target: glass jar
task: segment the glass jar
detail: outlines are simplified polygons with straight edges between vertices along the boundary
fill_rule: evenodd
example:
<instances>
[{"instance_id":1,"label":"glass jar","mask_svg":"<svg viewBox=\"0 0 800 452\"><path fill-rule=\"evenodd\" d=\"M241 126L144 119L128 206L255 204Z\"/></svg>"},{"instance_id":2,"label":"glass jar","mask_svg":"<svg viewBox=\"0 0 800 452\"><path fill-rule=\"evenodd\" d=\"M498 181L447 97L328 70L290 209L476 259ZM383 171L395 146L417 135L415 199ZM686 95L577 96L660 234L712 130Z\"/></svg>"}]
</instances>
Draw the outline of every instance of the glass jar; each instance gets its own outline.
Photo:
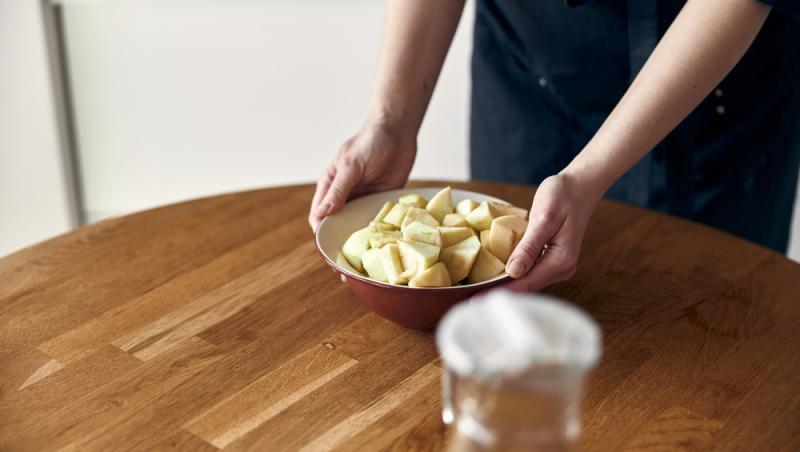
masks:
<instances>
[{"instance_id":1,"label":"glass jar","mask_svg":"<svg viewBox=\"0 0 800 452\"><path fill-rule=\"evenodd\" d=\"M451 429L449 451L575 450L580 432L579 405L584 376L593 367L600 355L601 341L599 328L586 314L565 302L539 294L516 294L505 291L493 291L482 299L461 304L446 315L437 331L437 343L445 368L443 376L443 420Z\"/></svg>"}]
</instances>

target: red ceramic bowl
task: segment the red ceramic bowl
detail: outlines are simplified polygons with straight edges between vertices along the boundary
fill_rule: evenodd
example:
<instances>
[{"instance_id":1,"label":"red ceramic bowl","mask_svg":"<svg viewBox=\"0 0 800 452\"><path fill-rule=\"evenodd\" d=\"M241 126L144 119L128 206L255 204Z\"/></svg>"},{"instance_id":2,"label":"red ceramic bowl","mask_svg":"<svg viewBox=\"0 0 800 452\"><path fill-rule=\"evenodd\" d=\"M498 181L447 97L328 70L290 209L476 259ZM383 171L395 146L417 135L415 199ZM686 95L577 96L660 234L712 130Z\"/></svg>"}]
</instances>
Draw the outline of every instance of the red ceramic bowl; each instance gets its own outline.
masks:
<instances>
[{"instance_id":1,"label":"red ceramic bowl","mask_svg":"<svg viewBox=\"0 0 800 452\"><path fill-rule=\"evenodd\" d=\"M490 288L507 281L509 277L504 273L490 280L475 284L448 287L430 288L414 288L383 283L344 269L336 264L336 256L351 233L366 226L386 201L396 202L400 196L410 193L417 193L429 199L442 188L416 188L389 191L369 195L352 201L336 214L325 218L316 229L316 246L321 256L330 267L344 276L352 291L364 305L379 315L404 327L423 330L433 330L446 312L457 303L470 297L477 292ZM454 204L465 199L497 201L505 203L507 202L484 194L454 189L452 193Z\"/></svg>"}]
</instances>

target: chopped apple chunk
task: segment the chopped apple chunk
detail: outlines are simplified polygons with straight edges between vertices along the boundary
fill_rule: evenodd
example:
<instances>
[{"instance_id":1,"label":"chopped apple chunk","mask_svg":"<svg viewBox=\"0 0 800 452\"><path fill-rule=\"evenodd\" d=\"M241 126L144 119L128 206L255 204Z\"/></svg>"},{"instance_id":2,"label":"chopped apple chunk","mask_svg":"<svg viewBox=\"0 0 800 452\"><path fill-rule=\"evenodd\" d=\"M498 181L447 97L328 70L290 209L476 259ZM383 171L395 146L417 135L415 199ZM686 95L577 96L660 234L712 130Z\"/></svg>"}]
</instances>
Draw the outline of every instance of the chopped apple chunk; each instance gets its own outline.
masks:
<instances>
[{"instance_id":1,"label":"chopped apple chunk","mask_svg":"<svg viewBox=\"0 0 800 452\"><path fill-rule=\"evenodd\" d=\"M407 195L401 196L398 200L399 203L417 207L422 208L426 208L427 202L424 197L423 197L418 194L413 193Z\"/></svg>"},{"instance_id":2,"label":"chopped apple chunk","mask_svg":"<svg viewBox=\"0 0 800 452\"><path fill-rule=\"evenodd\" d=\"M503 272L506 266L501 261L485 248L481 247L468 276L468 282L471 284L482 282L493 278Z\"/></svg>"},{"instance_id":3,"label":"chopped apple chunk","mask_svg":"<svg viewBox=\"0 0 800 452\"><path fill-rule=\"evenodd\" d=\"M400 231L388 231L386 232L382 232L372 233L369 241L371 248L381 248L385 245L391 243L395 243L403 237Z\"/></svg>"},{"instance_id":4,"label":"chopped apple chunk","mask_svg":"<svg viewBox=\"0 0 800 452\"><path fill-rule=\"evenodd\" d=\"M455 213L450 213L452 214L447 214L444 218L442 222L442 226L451 227L470 227L465 217L459 214Z\"/></svg>"},{"instance_id":5,"label":"chopped apple chunk","mask_svg":"<svg viewBox=\"0 0 800 452\"><path fill-rule=\"evenodd\" d=\"M362 256L362 262L365 269L370 278L372 278L382 282L389 282L380 257L380 249L373 248L366 251Z\"/></svg>"},{"instance_id":6,"label":"chopped apple chunk","mask_svg":"<svg viewBox=\"0 0 800 452\"><path fill-rule=\"evenodd\" d=\"M391 201L387 201L382 207L381 209L376 215L373 220L375 222L382 222L386 216L392 209L394 205Z\"/></svg>"},{"instance_id":7,"label":"chopped apple chunk","mask_svg":"<svg viewBox=\"0 0 800 452\"><path fill-rule=\"evenodd\" d=\"M459 214L466 217L475 209L479 206L478 202L470 199L466 199L458 203L455 210Z\"/></svg>"},{"instance_id":8,"label":"chopped apple chunk","mask_svg":"<svg viewBox=\"0 0 800 452\"><path fill-rule=\"evenodd\" d=\"M453 205L451 191L451 187L446 187L432 197L430 201L427 204L426 208L437 221L441 222L447 214L453 213Z\"/></svg>"},{"instance_id":9,"label":"chopped apple chunk","mask_svg":"<svg viewBox=\"0 0 800 452\"><path fill-rule=\"evenodd\" d=\"M368 228L371 232L383 232L394 231L398 229L397 227L393 225L388 223L373 221L369 223Z\"/></svg>"},{"instance_id":10,"label":"chopped apple chunk","mask_svg":"<svg viewBox=\"0 0 800 452\"><path fill-rule=\"evenodd\" d=\"M388 281L393 284L405 284L409 281L403 274L404 271L399 252L398 244L389 244L380 249L379 257L383 266L383 269Z\"/></svg>"},{"instance_id":11,"label":"chopped apple chunk","mask_svg":"<svg viewBox=\"0 0 800 452\"><path fill-rule=\"evenodd\" d=\"M420 208L416 207L410 207L403 221L401 226L401 230L406 228L410 224L416 222L423 223L432 226L438 226L440 225L439 221L435 218L425 209Z\"/></svg>"},{"instance_id":12,"label":"chopped apple chunk","mask_svg":"<svg viewBox=\"0 0 800 452\"><path fill-rule=\"evenodd\" d=\"M490 201L489 203L495 210L499 216L507 216L509 215L518 217L524 220L527 216L528 212L526 209L521 208L508 204L501 203Z\"/></svg>"},{"instance_id":13,"label":"chopped apple chunk","mask_svg":"<svg viewBox=\"0 0 800 452\"><path fill-rule=\"evenodd\" d=\"M488 250L503 263L506 263L512 252L515 244L515 231L503 224L493 221L490 230L489 228Z\"/></svg>"},{"instance_id":14,"label":"chopped apple chunk","mask_svg":"<svg viewBox=\"0 0 800 452\"><path fill-rule=\"evenodd\" d=\"M481 247L480 242L474 235L452 246L443 249L439 256L439 261L445 264L453 282L455 283L467 277Z\"/></svg>"},{"instance_id":15,"label":"chopped apple chunk","mask_svg":"<svg viewBox=\"0 0 800 452\"><path fill-rule=\"evenodd\" d=\"M403 204L395 204L382 220L385 222L393 225L396 227L400 227L408 211L410 206Z\"/></svg>"},{"instance_id":16,"label":"chopped apple chunk","mask_svg":"<svg viewBox=\"0 0 800 452\"><path fill-rule=\"evenodd\" d=\"M497 216L497 211L486 201L484 201L466 217L467 220L471 227L479 231L488 230L491 226L491 222Z\"/></svg>"},{"instance_id":17,"label":"chopped apple chunk","mask_svg":"<svg viewBox=\"0 0 800 452\"><path fill-rule=\"evenodd\" d=\"M342 252L350 264L359 272L363 272L364 270L361 260L362 254L370 247L369 240L372 233L366 227L353 233L343 245Z\"/></svg>"},{"instance_id":18,"label":"chopped apple chunk","mask_svg":"<svg viewBox=\"0 0 800 452\"><path fill-rule=\"evenodd\" d=\"M477 283L491 279L502 273L505 265L527 229L527 210L500 202L463 199L454 206L452 190L449 186L437 191L428 201L418 193L409 193L399 197L396 202L386 201L365 228L354 232L347 238L335 259L337 265L349 272L364 275L381 282L418 288L433 287L445 287L462 283Z\"/></svg>"},{"instance_id":19,"label":"chopped apple chunk","mask_svg":"<svg viewBox=\"0 0 800 452\"><path fill-rule=\"evenodd\" d=\"M480 231L479 236L481 245L488 248L489 244L489 236L490 230L486 230Z\"/></svg>"},{"instance_id":20,"label":"chopped apple chunk","mask_svg":"<svg viewBox=\"0 0 800 452\"><path fill-rule=\"evenodd\" d=\"M438 227L442 242L441 247L448 247L464 240L473 235L473 230L468 227Z\"/></svg>"},{"instance_id":21,"label":"chopped apple chunk","mask_svg":"<svg viewBox=\"0 0 800 452\"><path fill-rule=\"evenodd\" d=\"M450 286L452 283L447 268L443 263L439 262L421 273L410 281L409 282L409 287L443 287Z\"/></svg>"},{"instance_id":22,"label":"chopped apple chunk","mask_svg":"<svg viewBox=\"0 0 800 452\"><path fill-rule=\"evenodd\" d=\"M415 222L408 225L402 232L402 239L406 241L412 241L424 243L439 247L442 247L442 239L440 231L437 227L432 226L419 222Z\"/></svg>"},{"instance_id":23,"label":"chopped apple chunk","mask_svg":"<svg viewBox=\"0 0 800 452\"><path fill-rule=\"evenodd\" d=\"M399 249L402 264L406 275L409 275L409 279L419 276L422 272L434 265L438 260L440 251L440 247L419 242L400 240L397 245Z\"/></svg>"}]
</instances>

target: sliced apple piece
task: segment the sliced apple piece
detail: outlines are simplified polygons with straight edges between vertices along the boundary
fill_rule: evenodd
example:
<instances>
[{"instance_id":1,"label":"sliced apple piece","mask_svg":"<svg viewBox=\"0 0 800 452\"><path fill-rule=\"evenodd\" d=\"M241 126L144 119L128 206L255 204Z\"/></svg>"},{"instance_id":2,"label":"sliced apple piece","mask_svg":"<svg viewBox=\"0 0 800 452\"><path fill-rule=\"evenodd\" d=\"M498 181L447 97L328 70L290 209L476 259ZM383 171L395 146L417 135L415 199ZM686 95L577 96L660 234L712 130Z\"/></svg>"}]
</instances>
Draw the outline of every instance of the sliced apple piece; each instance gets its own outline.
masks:
<instances>
[{"instance_id":1,"label":"sliced apple piece","mask_svg":"<svg viewBox=\"0 0 800 452\"><path fill-rule=\"evenodd\" d=\"M444 218L442 222L442 226L451 227L465 227L469 226L468 222L467 222L465 217L459 214L455 213L450 213L452 214L447 214Z\"/></svg>"},{"instance_id":2,"label":"sliced apple piece","mask_svg":"<svg viewBox=\"0 0 800 452\"><path fill-rule=\"evenodd\" d=\"M346 258L342 253L343 252L338 252L336 258L336 264L345 269L352 272L357 274L361 274L361 272L360 272L354 268L352 266Z\"/></svg>"},{"instance_id":3,"label":"sliced apple piece","mask_svg":"<svg viewBox=\"0 0 800 452\"><path fill-rule=\"evenodd\" d=\"M397 244L388 244L381 248L379 256L383 269L388 281L392 284L400 285L408 283L408 279L403 274L404 269L403 268L399 252L399 248Z\"/></svg>"},{"instance_id":4,"label":"sliced apple piece","mask_svg":"<svg viewBox=\"0 0 800 452\"><path fill-rule=\"evenodd\" d=\"M414 268L410 269L404 269L404 270L400 275L400 277L405 279L408 282L416 276L416 273ZM402 262L402 254L401 256L401 264Z\"/></svg>"},{"instance_id":5,"label":"sliced apple piece","mask_svg":"<svg viewBox=\"0 0 800 452\"><path fill-rule=\"evenodd\" d=\"M439 262L429 268L421 273L409 282L409 287L443 287L450 286L452 282L446 267L443 263Z\"/></svg>"},{"instance_id":6,"label":"sliced apple piece","mask_svg":"<svg viewBox=\"0 0 800 452\"><path fill-rule=\"evenodd\" d=\"M386 216L391 210L394 206L394 203L390 201L386 201L382 207L376 215L373 220L375 222L382 222Z\"/></svg>"},{"instance_id":7,"label":"sliced apple piece","mask_svg":"<svg viewBox=\"0 0 800 452\"><path fill-rule=\"evenodd\" d=\"M515 233L521 237L524 234L528 224L527 220L515 215L507 215L498 217L493 220L493 224L498 223L508 227L512 229Z\"/></svg>"},{"instance_id":8,"label":"sliced apple piece","mask_svg":"<svg viewBox=\"0 0 800 452\"><path fill-rule=\"evenodd\" d=\"M432 266L437 262L440 251L440 247L419 242L400 240L397 244L405 273L410 279L419 275L424 271Z\"/></svg>"},{"instance_id":9,"label":"sliced apple piece","mask_svg":"<svg viewBox=\"0 0 800 452\"><path fill-rule=\"evenodd\" d=\"M421 208L425 208L427 204L425 198L418 194L412 193L413 194L408 194L400 197L398 200L399 203Z\"/></svg>"},{"instance_id":10,"label":"sliced apple piece","mask_svg":"<svg viewBox=\"0 0 800 452\"><path fill-rule=\"evenodd\" d=\"M383 267L380 257L380 249L372 248L363 253L362 260L363 265L369 277L382 282L388 282L388 279Z\"/></svg>"},{"instance_id":11,"label":"sliced apple piece","mask_svg":"<svg viewBox=\"0 0 800 452\"><path fill-rule=\"evenodd\" d=\"M468 282L471 284L482 282L493 278L503 272L506 265L485 248L481 247L467 278Z\"/></svg>"},{"instance_id":12,"label":"sliced apple piece","mask_svg":"<svg viewBox=\"0 0 800 452\"><path fill-rule=\"evenodd\" d=\"M370 246L369 240L372 234L367 227L353 233L345 242L342 249L342 252L351 265L358 271L363 273L364 268L363 268L361 256Z\"/></svg>"},{"instance_id":13,"label":"sliced apple piece","mask_svg":"<svg viewBox=\"0 0 800 452\"><path fill-rule=\"evenodd\" d=\"M466 217L474 210L479 206L478 202L470 199L466 199L458 203L455 210L457 213L465 217Z\"/></svg>"},{"instance_id":14,"label":"sliced apple piece","mask_svg":"<svg viewBox=\"0 0 800 452\"><path fill-rule=\"evenodd\" d=\"M451 188L448 186L443 189L431 198L426 207L426 208L437 221L441 222L447 214L453 213L453 205L451 193Z\"/></svg>"},{"instance_id":15,"label":"sliced apple piece","mask_svg":"<svg viewBox=\"0 0 800 452\"><path fill-rule=\"evenodd\" d=\"M368 224L368 229L372 232L383 232L394 231L398 228L388 223L372 221Z\"/></svg>"},{"instance_id":16,"label":"sliced apple piece","mask_svg":"<svg viewBox=\"0 0 800 452\"><path fill-rule=\"evenodd\" d=\"M489 229L481 231L480 230L479 236L481 245L488 248L489 245L490 231Z\"/></svg>"},{"instance_id":17,"label":"sliced apple piece","mask_svg":"<svg viewBox=\"0 0 800 452\"><path fill-rule=\"evenodd\" d=\"M451 278L452 283L456 283L467 277L481 247L479 239L473 235L464 240L441 250L439 257L439 261L445 265Z\"/></svg>"},{"instance_id":18,"label":"sliced apple piece","mask_svg":"<svg viewBox=\"0 0 800 452\"><path fill-rule=\"evenodd\" d=\"M498 216L496 210L486 201L482 201L478 207L468 214L466 218L471 227L479 231L487 230L491 227L491 223L494 218Z\"/></svg>"},{"instance_id":19,"label":"sliced apple piece","mask_svg":"<svg viewBox=\"0 0 800 452\"><path fill-rule=\"evenodd\" d=\"M473 235L473 230L468 227L439 227L439 231L441 236L442 247L448 247L464 240Z\"/></svg>"},{"instance_id":20,"label":"sliced apple piece","mask_svg":"<svg viewBox=\"0 0 800 452\"><path fill-rule=\"evenodd\" d=\"M512 215L506 215L494 219L492 223L493 227L495 223L508 227L514 231L514 239L512 249L516 247L524 235L528 225L528 221L518 216Z\"/></svg>"},{"instance_id":21,"label":"sliced apple piece","mask_svg":"<svg viewBox=\"0 0 800 452\"><path fill-rule=\"evenodd\" d=\"M430 225L431 226L439 226L438 220L433 217L427 210L421 208L415 207L410 207L402 223L401 230L408 226L410 224L414 222L418 222Z\"/></svg>"},{"instance_id":22,"label":"sliced apple piece","mask_svg":"<svg viewBox=\"0 0 800 452\"><path fill-rule=\"evenodd\" d=\"M493 220L490 230L489 228L488 246L487 249L498 259L504 263L506 263L512 252L516 243L515 235L515 231L503 224Z\"/></svg>"},{"instance_id":23,"label":"sliced apple piece","mask_svg":"<svg viewBox=\"0 0 800 452\"><path fill-rule=\"evenodd\" d=\"M391 243L395 243L403 237L400 231L388 231L382 232L372 233L369 241L371 248L381 248L385 245Z\"/></svg>"},{"instance_id":24,"label":"sliced apple piece","mask_svg":"<svg viewBox=\"0 0 800 452\"><path fill-rule=\"evenodd\" d=\"M412 241L430 244L438 247L442 247L442 241L441 234L438 228L430 225L419 222L413 222L405 227L402 232L402 239L406 241Z\"/></svg>"},{"instance_id":25,"label":"sliced apple piece","mask_svg":"<svg viewBox=\"0 0 800 452\"><path fill-rule=\"evenodd\" d=\"M397 227L400 227L410 207L405 204L395 204L383 219L384 222L391 224Z\"/></svg>"},{"instance_id":26,"label":"sliced apple piece","mask_svg":"<svg viewBox=\"0 0 800 452\"><path fill-rule=\"evenodd\" d=\"M489 201L489 203L496 211L499 216L508 216L506 215L516 216L524 219L527 217L528 211L525 209L508 204L501 203L493 201Z\"/></svg>"}]
</instances>

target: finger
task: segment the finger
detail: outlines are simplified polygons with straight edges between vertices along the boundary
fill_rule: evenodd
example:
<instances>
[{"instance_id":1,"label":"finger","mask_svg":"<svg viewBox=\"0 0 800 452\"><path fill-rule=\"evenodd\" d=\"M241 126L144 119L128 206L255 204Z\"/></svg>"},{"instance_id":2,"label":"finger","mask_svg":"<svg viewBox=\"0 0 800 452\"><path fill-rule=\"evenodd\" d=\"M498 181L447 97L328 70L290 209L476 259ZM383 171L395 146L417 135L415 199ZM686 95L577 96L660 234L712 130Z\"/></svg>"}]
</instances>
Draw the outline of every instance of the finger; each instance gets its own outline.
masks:
<instances>
[{"instance_id":1,"label":"finger","mask_svg":"<svg viewBox=\"0 0 800 452\"><path fill-rule=\"evenodd\" d=\"M569 279L574 275L577 264L577 254L567 247L554 245L549 247L536 265L526 274L522 277L504 285L503 287L513 291L520 291L531 292L538 291L551 284Z\"/></svg>"},{"instance_id":2,"label":"finger","mask_svg":"<svg viewBox=\"0 0 800 452\"><path fill-rule=\"evenodd\" d=\"M541 256L545 246L550 243L563 224L563 219L558 215L554 209L546 207L532 211L532 217L521 240L512 253L506 265L506 272L514 278L520 278L527 274Z\"/></svg>"},{"instance_id":3,"label":"finger","mask_svg":"<svg viewBox=\"0 0 800 452\"><path fill-rule=\"evenodd\" d=\"M323 173L317 181L315 192L312 201L312 209L316 209L329 189L330 185L334 178L335 174L335 163L333 162L328 165Z\"/></svg>"},{"instance_id":4,"label":"finger","mask_svg":"<svg viewBox=\"0 0 800 452\"><path fill-rule=\"evenodd\" d=\"M328 190L316 211L320 215L324 216L336 212L345 204L350 193L361 178L363 172L359 163L354 160L339 160L336 165L336 172Z\"/></svg>"},{"instance_id":5,"label":"finger","mask_svg":"<svg viewBox=\"0 0 800 452\"><path fill-rule=\"evenodd\" d=\"M328 191L333 180L336 172L335 166L332 162L326 169L322 176L318 180L309 213L308 220L314 232L324 216L324 214L320 214L319 211L320 203Z\"/></svg>"}]
</instances>

